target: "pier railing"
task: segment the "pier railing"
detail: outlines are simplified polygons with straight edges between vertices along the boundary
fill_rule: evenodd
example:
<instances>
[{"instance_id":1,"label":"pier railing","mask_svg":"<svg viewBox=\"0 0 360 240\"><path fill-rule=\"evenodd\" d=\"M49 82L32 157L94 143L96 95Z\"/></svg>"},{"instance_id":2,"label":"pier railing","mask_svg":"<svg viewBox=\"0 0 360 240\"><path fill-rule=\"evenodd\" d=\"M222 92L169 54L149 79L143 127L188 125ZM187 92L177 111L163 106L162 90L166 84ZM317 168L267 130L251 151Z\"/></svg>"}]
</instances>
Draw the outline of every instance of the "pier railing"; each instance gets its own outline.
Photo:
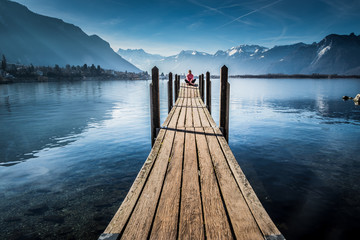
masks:
<instances>
[{"instance_id":1,"label":"pier railing","mask_svg":"<svg viewBox=\"0 0 360 240\"><path fill-rule=\"evenodd\" d=\"M230 93L230 84L228 81L228 69L225 65L221 68L220 75L220 112L219 127L224 136L227 141L229 141L229 115ZM152 70L152 83L150 83L150 100L151 122L151 140L152 146L154 143L160 128L160 112L159 89L159 69L155 66ZM205 103L205 92L206 94L206 107L211 114L211 84L210 73L206 71L206 82L204 79L204 74L199 74L198 85L201 100ZM176 74L173 81L173 73L170 72L168 75L169 76L168 85L168 110L169 114L173 107L173 103L177 101L179 95L180 87L180 75ZM173 85L174 87L174 93L173 90Z\"/></svg>"}]
</instances>

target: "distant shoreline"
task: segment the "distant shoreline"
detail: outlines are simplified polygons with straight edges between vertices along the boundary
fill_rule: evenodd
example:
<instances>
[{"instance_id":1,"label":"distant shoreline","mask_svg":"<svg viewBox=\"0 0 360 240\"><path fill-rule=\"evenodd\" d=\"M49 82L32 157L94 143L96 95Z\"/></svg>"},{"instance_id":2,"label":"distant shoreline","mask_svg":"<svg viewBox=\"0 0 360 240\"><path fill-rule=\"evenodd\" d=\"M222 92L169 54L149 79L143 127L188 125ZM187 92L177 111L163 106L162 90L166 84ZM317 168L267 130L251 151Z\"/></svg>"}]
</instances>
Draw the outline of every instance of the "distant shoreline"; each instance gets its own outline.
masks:
<instances>
[{"instance_id":1,"label":"distant shoreline","mask_svg":"<svg viewBox=\"0 0 360 240\"><path fill-rule=\"evenodd\" d=\"M101 76L97 77L65 77L53 78L55 77L43 79L45 78L23 78L5 79L1 79L1 76L0 79L0 84L4 84L25 83L36 83L55 82L69 82L90 81L108 81L110 80L115 81L130 80L134 81L141 80L148 80L146 79L140 79L136 78L132 79L131 78L127 79L111 76Z\"/></svg>"}]
</instances>

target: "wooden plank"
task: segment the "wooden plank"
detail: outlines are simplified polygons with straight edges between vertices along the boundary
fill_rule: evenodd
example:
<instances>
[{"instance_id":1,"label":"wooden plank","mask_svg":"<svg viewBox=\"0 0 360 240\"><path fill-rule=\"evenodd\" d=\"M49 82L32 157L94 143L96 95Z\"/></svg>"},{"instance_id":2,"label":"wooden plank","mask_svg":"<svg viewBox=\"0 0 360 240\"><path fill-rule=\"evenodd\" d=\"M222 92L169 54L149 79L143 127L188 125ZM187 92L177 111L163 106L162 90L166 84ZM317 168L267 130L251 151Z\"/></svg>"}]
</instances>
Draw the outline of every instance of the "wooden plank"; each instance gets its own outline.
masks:
<instances>
[{"instance_id":1,"label":"wooden plank","mask_svg":"<svg viewBox=\"0 0 360 240\"><path fill-rule=\"evenodd\" d=\"M192 103L193 89L188 86L186 86L188 92L187 99L187 106L186 121L185 126L187 127L191 127L195 126L193 124L193 110L192 106L193 107Z\"/></svg>"},{"instance_id":2,"label":"wooden plank","mask_svg":"<svg viewBox=\"0 0 360 240\"><path fill-rule=\"evenodd\" d=\"M186 128L185 140L184 161L183 177L181 197L180 213L179 228L179 239L204 239L205 235L204 234L203 218L202 213L200 191L199 182L198 167L196 151L195 136L193 128Z\"/></svg>"},{"instance_id":3,"label":"wooden plank","mask_svg":"<svg viewBox=\"0 0 360 240\"><path fill-rule=\"evenodd\" d=\"M165 120L162 126L163 127L167 127L171 120L171 117L169 116L172 116L176 110L177 109L176 104L178 103L175 103L175 105L170 112L168 116Z\"/></svg>"},{"instance_id":4,"label":"wooden plank","mask_svg":"<svg viewBox=\"0 0 360 240\"><path fill-rule=\"evenodd\" d=\"M201 192L204 215L204 221L206 232L206 239L233 239L232 233L230 227L228 220L221 197L219 188L212 163L206 139L204 129L202 128L196 128L196 142L198 150L199 165L200 171L200 178Z\"/></svg>"},{"instance_id":5,"label":"wooden plank","mask_svg":"<svg viewBox=\"0 0 360 240\"><path fill-rule=\"evenodd\" d=\"M165 128L168 127L172 118L170 117L169 119L169 116L172 116L175 112L176 110L177 114L180 113L181 109L181 105L182 105L184 99L183 98L179 98L175 103L175 104L172 110L169 114L165 121L164 122L162 126ZM179 116L178 114L177 116Z\"/></svg>"},{"instance_id":6,"label":"wooden plank","mask_svg":"<svg viewBox=\"0 0 360 240\"><path fill-rule=\"evenodd\" d=\"M178 102L177 100L175 107L174 106L175 110L175 111L172 119L168 122L167 127L170 128L175 129L177 126L179 118L183 104L184 98L178 98ZM173 121L173 118L176 118L176 121Z\"/></svg>"},{"instance_id":7,"label":"wooden plank","mask_svg":"<svg viewBox=\"0 0 360 240\"><path fill-rule=\"evenodd\" d=\"M193 120L194 126L195 128L203 126L201 124L199 113L197 110L195 111L197 105L196 102L196 98L192 98L191 101L192 99L192 106L194 106L193 116Z\"/></svg>"},{"instance_id":8,"label":"wooden plank","mask_svg":"<svg viewBox=\"0 0 360 240\"><path fill-rule=\"evenodd\" d=\"M164 184L156 214L151 232L150 239L162 239L167 240L176 239L178 230L178 223L180 200L180 192L182 171L183 159L183 152L185 135L184 131L177 131L175 137L173 149L169 160L169 164Z\"/></svg>"},{"instance_id":9,"label":"wooden plank","mask_svg":"<svg viewBox=\"0 0 360 240\"><path fill-rule=\"evenodd\" d=\"M174 135L174 131L166 131L162 142L155 143L161 147L156 158L154 165L145 181L143 189L141 193L137 195L138 197L137 199L133 199L135 207L129 208L130 210L134 209L130 217L128 217L124 223L120 233L123 229L127 221L128 221L127 225L125 226L124 233L122 236L123 239L129 238L134 239L140 239L144 236L147 236L149 230L151 225L157 202L160 192L164 176L165 173ZM180 108L177 107L175 111L169 124L169 127L175 128L177 123L180 111ZM140 227L143 231L136 231ZM154 145L154 149L159 147ZM148 217L144 218L145 213ZM163 129L160 131L164 131Z\"/></svg>"},{"instance_id":10,"label":"wooden plank","mask_svg":"<svg viewBox=\"0 0 360 240\"><path fill-rule=\"evenodd\" d=\"M239 188L234 178L219 144L216 136L214 135L213 128L204 128L205 132L207 133L206 137L217 178L221 191L221 192L234 233L237 239L250 239L254 240L259 239L264 239L264 238L248 206L246 201Z\"/></svg>"},{"instance_id":11,"label":"wooden plank","mask_svg":"<svg viewBox=\"0 0 360 240\"><path fill-rule=\"evenodd\" d=\"M185 127L186 111L187 113L186 107L188 99L186 96L187 94L186 87L185 89L182 85L181 90L181 97L183 98L183 102L181 107L181 111L177 125L177 127L183 128Z\"/></svg>"},{"instance_id":12,"label":"wooden plank","mask_svg":"<svg viewBox=\"0 0 360 240\"><path fill-rule=\"evenodd\" d=\"M183 90L179 84L178 89L178 98L182 98L182 90ZM178 83L176 80L177 84L178 84Z\"/></svg>"},{"instance_id":13,"label":"wooden plank","mask_svg":"<svg viewBox=\"0 0 360 240\"><path fill-rule=\"evenodd\" d=\"M116 213L103 233L107 234L111 233L115 234L121 233L123 230L125 225L129 218L139 196L143 188L149 174L152 168L158 154L165 135L166 129L161 129L156 139L155 143L144 164L138 174L127 195L124 199L121 205ZM164 122L163 126L167 126L173 118L178 119L180 108L174 107Z\"/></svg>"},{"instance_id":14,"label":"wooden plank","mask_svg":"<svg viewBox=\"0 0 360 240\"><path fill-rule=\"evenodd\" d=\"M206 108L203 103L201 99L197 97L195 101L197 110L198 110L201 123L202 126L205 127L210 127L211 125L205 113Z\"/></svg>"},{"instance_id":15,"label":"wooden plank","mask_svg":"<svg viewBox=\"0 0 360 240\"><path fill-rule=\"evenodd\" d=\"M204 112L208 119L210 126L214 128L217 128L216 122L214 120L211 115L209 111L205 109ZM199 104L204 108L206 107L203 103L199 101Z\"/></svg>"}]
</instances>

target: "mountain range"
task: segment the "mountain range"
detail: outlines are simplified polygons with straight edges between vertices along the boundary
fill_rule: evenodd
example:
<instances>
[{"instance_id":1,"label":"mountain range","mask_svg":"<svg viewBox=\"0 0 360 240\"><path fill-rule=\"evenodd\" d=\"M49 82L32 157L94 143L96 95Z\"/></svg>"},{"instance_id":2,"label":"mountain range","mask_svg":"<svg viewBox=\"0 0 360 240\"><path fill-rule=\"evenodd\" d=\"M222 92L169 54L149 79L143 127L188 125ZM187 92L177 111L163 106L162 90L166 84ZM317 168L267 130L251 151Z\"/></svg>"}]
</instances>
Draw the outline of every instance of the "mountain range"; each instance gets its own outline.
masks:
<instances>
[{"instance_id":1,"label":"mountain range","mask_svg":"<svg viewBox=\"0 0 360 240\"><path fill-rule=\"evenodd\" d=\"M241 45L224 51L220 50L214 54L210 54L193 50L181 51L179 54L167 57L163 56L150 54L141 49L134 50L128 49L127 50L119 49L118 54L136 66L144 70L149 71L155 65L163 72L185 73L190 69L197 74L209 71L213 74L218 75L222 65L228 65L230 74L234 75L239 74L311 74L315 73L326 74L360 75L360 37L352 33L349 35L341 35L333 34L326 36L321 42L310 44L300 43L269 48L256 45Z\"/></svg>"},{"instance_id":2,"label":"mountain range","mask_svg":"<svg viewBox=\"0 0 360 240\"><path fill-rule=\"evenodd\" d=\"M349 35L340 35L332 34L327 36L319 42L310 44L300 43L269 48L257 45L240 45L224 51L220 50L213 54L191 50L182 51L178 54L171 56L164 56L146 53L143 49L119 49L116 54L108 43L96 35L89 36L78 27L65 22L60 19L45 16L34 13L21 4L7 0L0 0L0 55L4 54L9 63L17 63L25 65L45 66L58 64L63 67L67 64L74 65L92 64L99 65L103 68L131 72L150 71L155 64L162 72L185 73L191 68L196 75L208 71L218 76L221 65L229 66L229 74L233 75L240 74L266 74L270 73L277 74L311 74L315 73L324 74L360 75L360 37L353 33Z\"/></svg>"},{"instance_id":3,"label":"mountain range","mask_svg":"<svg viewBox=\"0 0 360 240\"><path fill-rule=\"evenodd\" d=\"M24 6L18 3L6 0L0 0L0 54L4 54L10 63L17 63L25 65L47 66L57 64L64 67L66 64L75 65L92 64L99 65L103 68L121 71L136 72L142 71L121 57L113 51L108 42L105 41L96 35L89 36L78 27L58 19L37 14L31 11Z\"/></svg>"}]
</instances>

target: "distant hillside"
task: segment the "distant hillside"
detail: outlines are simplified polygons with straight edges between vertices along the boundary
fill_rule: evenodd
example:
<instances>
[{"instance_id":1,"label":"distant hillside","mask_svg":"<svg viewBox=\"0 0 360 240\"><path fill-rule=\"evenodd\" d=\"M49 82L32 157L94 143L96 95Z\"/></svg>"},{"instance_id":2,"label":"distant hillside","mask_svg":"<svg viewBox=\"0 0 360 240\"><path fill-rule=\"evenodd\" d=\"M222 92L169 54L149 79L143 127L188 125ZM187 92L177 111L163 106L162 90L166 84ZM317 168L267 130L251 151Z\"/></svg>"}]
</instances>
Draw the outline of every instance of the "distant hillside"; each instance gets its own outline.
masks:
<instances>
[{"instance_id":1,"label":"distant hillside","mask_svg":"<svg viewBox=\"0 0 360 240\"><path fill-rule=\"evenodd\" d=\"M233 75L240 74L265 74L270 73L275 74L279 73L286 74L311 74L315 73L326 74L347 74L349 75L360 74L360 37L354 34L346 35L340 35L332 34L317 43L310 44L300 43L282 46L276 46L270 49L256 45L241 45L224 51L220 50L214 54L210 54L196 51L182 51L176 55L159 59L154 58L151 54L142 55L142 57L131 59L134 64L140 65L144 62L146 62L144 69L148 70L155 65L163 72L167 72L186 73L188 69L192 69L195 74L208 71L214 74L219 74L220 68L224 64L229 67L229 73ZM134 50L123 50L120 55L130 61L127 53Z\"/></svg>"},{"instance_id":2,"label":"distant hillside","mask_svg":"<svg viewBox=\"0 0 360 240\"><path fill-rule=\"evenodd\" d=\"M273 63L270 69L274 72L288 71L285 73L303 73L307 74L314 73L343 74L360 74L359 67L360 69L360 36L356 36L355 34L345 35L340 35L333 34L326 36L321 42L308 45L302 45L297 48L290 54L284 56L283 61Z\"/></svg>"},{"instance_id":3,"label":"distant hillside","mask_svg":"<svg viewBox=\"0 0 360 240\"><path fill-rule=\"evenodd\" d=\"M145 71L152 72L150 71L153 66L152 64L155 62L165 58L165 57L160 55L154 54L150 54L146 52L142 49L129 49L125 50L120 48L117 52L119 55L137 67Z\"/></svg>"},{"instance_id":4,"label":"distant hillside","mask_svg":"<svg viewBox=\"0 0 360 240\"><path fill-rule=\"evenodd\" d=\"M103 68L121 71L140 72L141 70L122 58L112 50L108 43L96 35L89 36L82 31L79 27L66 23L59 19L43 16L32 12L23 5L13 2L5 0L0 0L0 54L4 54L9 62L18 63L26 65L31 64L40 66L44 66L57 64L64 67L66 64L75 65L92 64L99 65Z\"/></svg>"}]
</instances>

